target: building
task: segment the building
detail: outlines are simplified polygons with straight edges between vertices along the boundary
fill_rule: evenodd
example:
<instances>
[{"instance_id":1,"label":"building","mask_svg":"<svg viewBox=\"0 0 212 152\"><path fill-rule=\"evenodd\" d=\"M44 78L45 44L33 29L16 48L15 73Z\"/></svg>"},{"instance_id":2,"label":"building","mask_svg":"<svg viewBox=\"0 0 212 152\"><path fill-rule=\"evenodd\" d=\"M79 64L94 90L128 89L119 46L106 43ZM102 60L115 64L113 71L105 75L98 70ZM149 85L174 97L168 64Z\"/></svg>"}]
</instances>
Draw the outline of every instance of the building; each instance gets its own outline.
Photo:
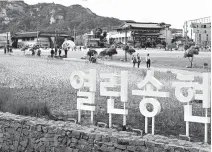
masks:
<instances>
[{"instance_id":1,"label":"building","mask_svg":"<svg viewBox=\"0 0 212 152\"><path fill-rule=\"evenodd\" d=\"M70 36L62 32L47 32L38 31L34 32L22 32L16 33L13 37L17 42L17 47L21 47L26 45L30 47L35 46L33 45L38 45L45 48L55 47L55 44L59 44L56 42L58 42L60 38L60 42L62 37L62 42L68 38Z\"/></svg>"},{"instance_id":2,"label":"building","mask_svg":"<svg viewBox=\"0 0 212 152\"><path fill-rule=\"evenodd\" d=\"M181 29L176 30L174 33L172 31L172 38L177 37L183 37L183 30Z\"/></svg>"},{"instance_id":3,"label":"building","mask_svg":"<svg viewBox=\"0 0 212 152\"><path fill-rule=\"evenodd\" d=\"M186 21L184 25L184 29L183 33L185 37L187 36L189 38L193 40L193 43L194 41L196 45L199 45L204 47L209 45L210 47L211 45L211 22L210 17L204 17L206 18L202 18L193 20Z\"/></svg>"},{"instance_id":4,"label":"building","mask_svg":"<svg viewBox=\"0 0 212 152\"><path fill-rule=\"evenodd\" d=\"M0 36L0 47L4 47L8 45L11 45L12 41L11 40L11 36L10 32L5 32L7 33L1 33Z\"/></svg>"},{"instance_id":5,"label":"building","mask_svg":"<svg viewBox=\"0 0 212 152\"><path fill-rule=\"evenodd\" d=\"M94 34L93 30L89 33L87 33L83 35L84 45L84 46L89 47L98 47L98 43L100 39L101 38L95 38L95 34Z\"/></svg>"},{"instance_id":6,"label":"building","mask_svg":"<svg viewBox=\"0 0 212 152\"><path fill-rule=\"evenodd\" d=\"M125 44L126 40L127 42L131 41L135 44L136 43L144 43L147 41L151 42L156 41L164 41L169 44L171 43L172 35L172 33L169 27L172 25L163 23L158 23L136 22L128 21L126 22L117 28L112 31L109 32L107 38L109 42L110 37L111 38L114 38L117 43L121 43Z\"/></svg>"}]
</instances>

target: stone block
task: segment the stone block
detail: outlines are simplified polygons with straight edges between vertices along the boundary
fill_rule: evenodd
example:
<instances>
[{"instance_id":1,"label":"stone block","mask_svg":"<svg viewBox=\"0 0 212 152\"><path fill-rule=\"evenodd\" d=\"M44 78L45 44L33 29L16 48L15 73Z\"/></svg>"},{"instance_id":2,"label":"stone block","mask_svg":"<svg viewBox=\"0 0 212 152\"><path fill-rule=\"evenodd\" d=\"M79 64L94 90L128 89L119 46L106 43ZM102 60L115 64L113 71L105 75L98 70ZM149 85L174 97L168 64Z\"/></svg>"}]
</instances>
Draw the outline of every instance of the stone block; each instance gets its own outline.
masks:
<instances>
[{"instance_id":1,"label":"stone block","mask_svg":"<svg viewBox=\"0 0 212 152\"><path fill-rule=\"evenodd\" d=\"M108 136L103 136L102 139L103 142L110 142L110 137Z\"/></svg>"},{"instance_id":2,"label":"stone block","mask_svg":"<svg viewBox=\"0 0 212 152\"><path fill-rule=\"evenodd\" d=\"M27 147L28 143L28 139L26 139L22 141L21 140L20 145L22 145L24 148Z\"/></svg>"},{"instance_id":3,"label":"stone block","mask_svg":"<svg viewBox=\"0 0 212 152\"><path fill-rule=\"evenodd\" d=\"M127 149L127 146L125 145L114 144L114 145L116 148L124 150Z\"/></svg>"},{"instance_id":4,"label":"stone block","mask_svg":"<svg viewBox=\"0 0 212 152\"><path fill-rule=\"evenodd\" d=\"M114 152L115 151L115 147L111 147L113 146L109 147L106 148L108 148L108 152Z\"/></svg>"},{"instance_id":5,"label":"stone block","mask_svg":"<svg viewBox=\"0 0 212 152\"><path fill-rule=\"evenodd\" d=\"M64 145L68 144L67 143L67 138L65 137L63 138L61 143Z\"/></svg>"},{"instance_id":6,"label":"stone block","mask_svg":"<svg viewBox=\"0 0 212 152\"><path fill-rule=\"evenodd\" d=\"M88 145L88 142L86 140L82 139L80 139L79 141L78 139L78 144L87 145Z\"/></svg>"},{"instance_id":7,"label":"stone block","mask_svg":"<svg viewBox=\"0 0 212 152\"><path fill-rule=\"evenodd\" d=\"M69 147L68 146L65 150L65 152L73 152L73 149Z\"/></svg>"},{"instance_id":8,"label":"stone block","mask_svg":"<svg viewBox=\"0 0 212 152\"><path fill-rule=\"evenodd\" d=\"M136 147L134 146L127 146L127 150L131 151L135 151L136 149Z\"/></svg>"},{"instance_id":9,"label":"stone block","mask_svg":"<svg viewBox=\"0 0 212 152\"><path fill-rule=\"evenodd\" d=\"M97 141L102 141L102 135L96 134L95 139Z\"/></svg>"},{"instance_id":10,"label":"stone block","mask_svg":"<svg viewBox=\"0 0 212 152\"><path fill-rule=\"evenodd\" d=\"M137 146L144 146L145 145L145 141L147 140L145 140L141 139L143 140L138 140L134 141L134 144ZM132 140L132 142L133 142L133 141Z\"/></svg>"},{"instance_id":11,"label":"stone block","mask_svg":"<svg viewBox=\"0 0 212 152\"><path fill-rule=\"evenodd\" d=\"M71 142L73 143L77 143L78 141L79 140L75 138L71 138Z\"/></svg>"},{"instance_id":12,"label":"stone block","mask_svg":"<svg viewBox=\"0 0 212 152\"><path fill-rule=\"evenodd\" d=\"M109 146L113 146L113 143L111 142L104 142L104 145Z\"/></svg>"},{"instance_id":13,"label":"stone block","mask_svg":"<svg viewBox=\"0 0 212 152\"><path fill-rule=\"evenodd\" d=\"M102 145L100 149L101 151L106 152L108 151L108 147L106 145Z\"/></svg>"},{"instance_id":14,"label":"stone block","mask_svg":"<svg viewBox=\"0 0 212 152\"><path fill-rule=\"evenodd\" d=\"M129 140L125 139L118 139L118 142L116 142L120 145L129 145Z\"/></svg>"},{"instance_id":15,"label":"stone block","mask_svg":"<svg viewBox=\"0 0 212 152\"><path fill-rule=\"evenodd\" d=\"M77 139L80 139L81 135L81 132L77 131L72 131L71 137L73 137Z\"/></svg>"},{"instance_id":16,"label":"stone block","mask_svg":"<svg viewBox=\"0 0 212 152\"><path fill-rule=\"evenodd\" d=\"M147 147L155 147L155 142L153 141L147 141L145 142L146 146Z\"/></svg>"},{"instance_id":17,"label":"stone block","mask_svg":"<svg viewBox=\"0 0 212 152\"><path fill-rule=\"evenodd\" d=\"M0 138L1 138L5 135L3 133L0 133Z\"/></svg>"},{"instance_id":18,"label":"stone block","mask_svg":"<svg viewBox=\"0 0 212 152\"><path fill-rule=\"evenodd\" d=\"M136 146L136 151L142 152L146 152L147 148L144 146Z\"/></svg>"},{"instance_id":19,"label":"stone block","mask_svg":"<svg viewBox=\"0 0 212 152\"><path fill-rule=\"evenodd\" d=\"M111 137L110 140L112 143L117 143L118 142L118 138L116 137Z\"/></svg>"},{"instance_id":20,"label":"stone block","mask_svg":"<svg viewBox=\"0 0 212 152\"><path fill-rule=\"evenodd\" d=\"M115 149L115 151L113 152L121 152L123 151L119 149Z\"/></svg>"},{"instance_id":21,"label":"stone block","mask_svg":"<svg viewBox=\"0 0 212 152\"><path fill-rule=\"evenodd\" d=\"M191 139L189 136L183 135L180 134L179 137L180 140L190 141Z\"/></svg>"},{"instance_id":22,"label":"stone block","mask_svg":"<svg viewBox=\"0 0 212 152\"><path fill-rule=\"evenodd\" d=\"M42 132L42 126L40 125L37 126L37 131Z\"/></svg>"}]
</instances>

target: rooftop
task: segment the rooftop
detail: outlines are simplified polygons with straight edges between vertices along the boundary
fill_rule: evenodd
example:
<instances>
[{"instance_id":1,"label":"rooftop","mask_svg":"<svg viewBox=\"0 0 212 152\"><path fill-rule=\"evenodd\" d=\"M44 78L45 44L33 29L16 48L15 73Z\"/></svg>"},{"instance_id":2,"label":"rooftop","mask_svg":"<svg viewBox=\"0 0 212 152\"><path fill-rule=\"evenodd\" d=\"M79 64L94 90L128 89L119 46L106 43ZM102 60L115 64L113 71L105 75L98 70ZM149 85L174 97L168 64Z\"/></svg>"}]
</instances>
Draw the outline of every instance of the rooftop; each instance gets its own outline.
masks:
<instances>
[{"instance_id":1,"label":"rooftop","mask_svg":"<svg viewBox=\"0 0 212 152\"><path fill-rule=\"evenodd\" d=\"M117 28L118 29L128 28L127 27L134 29L132 28L138 28L136 29L143 28L155 28L160 29L164 27L160 24L163 24L169 27L170 26L171 26L170 24L160 23L146 22L138 22L128 21L126 22Z\"/></svg>"},{"instance_id":2,"label":"rooftop","mask_svg":"<svg viewBox=\"0 0 212 152\"><path fill-rule=\"evenodd\" d=\"M34 31L32 32L20 32L16 33L14 37L18 38L29 37L34 37L41 36L52 37L56 36L54 35L57 34L57 36L64 37L68 37L69 35L64 32L56 32L55 34L55 31L45 31L47 32L41 31Z\"/></svg>"}]
</instances>

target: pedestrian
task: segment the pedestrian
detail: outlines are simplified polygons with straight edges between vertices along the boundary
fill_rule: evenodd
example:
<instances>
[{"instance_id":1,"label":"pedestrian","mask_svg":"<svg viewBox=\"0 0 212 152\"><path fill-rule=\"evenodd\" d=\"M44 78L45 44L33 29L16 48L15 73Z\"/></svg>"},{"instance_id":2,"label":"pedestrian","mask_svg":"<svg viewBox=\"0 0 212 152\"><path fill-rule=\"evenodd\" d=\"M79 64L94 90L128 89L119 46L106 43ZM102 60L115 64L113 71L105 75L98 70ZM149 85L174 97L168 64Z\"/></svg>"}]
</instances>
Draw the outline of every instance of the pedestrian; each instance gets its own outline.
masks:
<instances>
[{"instance_id":1,"label":"pedestrian","mask_svg":"<svg viewBox=\"0 0 212 152\"><path fill-rule=\"evenodd\" d=\"M53 59L54 55L54 51L52 47L51 52L51 56Z\"/></svg>"},{"instance_id":2,"label":"pedestrian","mask_svg":"<svg viewBox=\"0 0 212 152\"><path fill-rule=\"evenodd\" d=\"M59 58L61 56L61 52L62 52L60 47L59 50Z\"/></svg>"},{"instance_id":3,"label":"pedestrian","mask_svg":"<svg viewBox=\"0 0 212 152\"><path fill-rule=\"evenodd\" d=\"M39 56L41 56L41 51L42 50L38 49L37 56L41 57Z\"/></svg>"},{"instance_id":4,"label":"pedestrian","mask_svg":"<svg viewBox=\"0 0 212 152\"><path fill-rule=\"evenodd\" d=\"M81 50L81 45L80 47L80 52Z\"/></svg>"},{"instance_id":5,"label":"pedestrian","mask_svg":"<svg viewBox=\"0 0 212 152\"><path fill-rule=\"evenodd\" d=\"M136 57L133 55L132 58L133 68L134 68L137 61Z\"/></svg>"},{"instance_id":6,"label":"pedestrian","mask_svg":"<svg viewBox=\"0 0 212 152\"><path fill-rule=\"evenodd\" d=\"M141 62L141 58L138 52L137 56L137 60L138 68L139 68Z\"/></svg>"},{"instance_id":7,"label":"pedestrian","mask_svg":"<svg viewBox=\"0 0 212 152\"><path fill-rule=\"evenodd\" d=\"M148 52L146 59L146 64L148 69L150 69L151 64L151 60Z\"/></svg>"},{"instance_id":8,"label":"pedestrian","mask_svg":"<svg viewBox=\"0 0 212 152\"><path fill-rule=\"evenodd\" d=\"M35 52L33 48L31 51L32 51L32 56L34 56Z\"/></svg>"},{"instance_id":9,"label":"pedestrian","mask_svg":"<svg viewBox=\"0 0 212 152\"><path fill-rule=\"evenodd\" d=\"M67 58L67 54L68 50L66 47L65 52L65 58Z\"/></svg>"},{"instance_id":10,"label":"pedestrian","mask_svg":"<svg viewBox=\"0 0 212 152\"><path fill-rule=\"evenodd\" d=\"M8 53L7 52L7 50L5 46L4 48L4 54Z\"/></svg>"}]
</instances>

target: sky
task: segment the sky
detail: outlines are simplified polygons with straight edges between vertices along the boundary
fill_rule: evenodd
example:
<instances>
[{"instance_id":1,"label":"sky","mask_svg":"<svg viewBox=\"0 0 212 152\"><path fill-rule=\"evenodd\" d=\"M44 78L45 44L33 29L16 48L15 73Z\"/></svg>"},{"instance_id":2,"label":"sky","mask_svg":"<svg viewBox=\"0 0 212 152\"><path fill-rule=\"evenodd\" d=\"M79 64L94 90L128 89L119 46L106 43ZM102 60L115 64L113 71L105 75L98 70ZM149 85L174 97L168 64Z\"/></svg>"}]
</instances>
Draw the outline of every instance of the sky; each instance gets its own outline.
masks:
<instances>
[{"instance_id":1,"label":"sky","mask_svg":"<svg viewBox=\"0 0 212 152\"><path fill-rule=\"evenodd\" d=\"M24 0L27 4L48 3L52 3L61 4L65 6L69 6L74 4L78 4L90 9L91 11L100 16L111 17L117 18L123 20L133 20L139 22L164 22L171 25L172 28L183 28L183 25L186 20L190 20L195 19L211 16L211 8L212 4L211 0Z\"/></svg>"}]
</instances>

